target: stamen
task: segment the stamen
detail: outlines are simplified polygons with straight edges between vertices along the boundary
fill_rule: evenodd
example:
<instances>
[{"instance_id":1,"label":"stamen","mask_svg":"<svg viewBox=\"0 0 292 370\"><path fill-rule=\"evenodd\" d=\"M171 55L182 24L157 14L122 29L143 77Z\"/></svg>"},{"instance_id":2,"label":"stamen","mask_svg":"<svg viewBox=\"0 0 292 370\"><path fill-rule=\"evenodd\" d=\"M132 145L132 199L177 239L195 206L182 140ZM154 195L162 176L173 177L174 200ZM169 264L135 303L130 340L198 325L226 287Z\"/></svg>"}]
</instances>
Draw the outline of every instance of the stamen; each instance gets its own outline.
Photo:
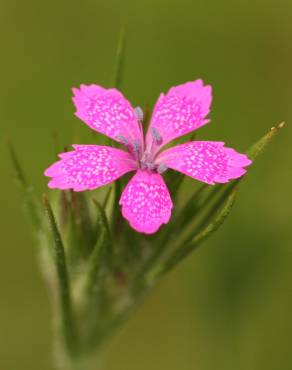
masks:
<instances>
[{"instance_id":1,"label":"stamen","mask_svg":"<svg viewBox=\"0 0 292 370\"><path fill-rule=\"evenodd\" d=\"M135 159L136 162L139 167L140 156L141 154L141 146L139 141L135 140L134 139L132 146L131 146Z\"/></svg>"},{"instance_id":2,"label":"stamen","mask_svg":"<svg viewBox=\"0 0 292 370\"><path fill-rule=\"evenodd\" d=\"M116 139L118 139L122 144L127 145L129 144L128 141L124 136L120 135L116 135Z\"/></svg>"},{"instance_id":3,"label":"stamen","mask_svg":"<svg viewBox=\"0 0 292 370\"><path fill-rule=\"evenodd\" d=\"M156 166L152 161L148 161L142 158L140 161L141 169L147 169L151 171L153 171L156 167Z\"/></svg>"},{"instance_id":4,"label":"stamen","mask_svg":"<svg viewBox=\"0 0 292 370\"><path fill-rule=\"evenodd\" d=\"M153 170L155 169L155 164L152 162L147 162L146 165L148 169L152 171Z\"/></svg>"},{"instance_id":5,"label":"stamen","mask_svg":"<svg viewBox=\"0 0 292 370\"><path fill-rule=\"evenodd\" d=\"M132 146L134 154L135 153L139 153L140 151L140 142L136 140L133 141L133 146Z\"/></svg>"},{"instance_id":6,"label":"stamen","mask_svg":"<svg viewBox=\"0 0 292 370\"><path fill-rule=\"evenodd\" d=\"M135 115L138 122L140 132L142 140L142 153L144 150L144 144L143 135L144 137L143 130L143 123L144 117L143 110L139 107L135 107L137 108L134 108Z\"/></svg>"},{"instance_id":7,"label":"stamen","mask_svg":"<svg viewBox=\"0 0 292 370\"><path fill-rule=\"evenodd\" d=\"M151 132L153 140L156 145L161 145L163 141L162 142L162 137L159 132L155 127L151 127Z\"/></svg>"},{"instance_id":8,"label":"stamen","mask_svg":"<svg viewBox=\"0 0 292 370\"><path fill-rule=\"evenodd\" d=\"M146 162L142 159L140 161L141 169L143 169L147 168Z\"/></svg>"},{"instance_id":9,"label":"stamen","mask_svg":"<svg viewBox=\"0 0 292 370\"><path fill-rule=\"evenodd\" d=\"M143 109L142 111L141 107L137 106L139 107L134 108L134 110L136 117L139 122L142 122L144 118Z\"/></svg>"},{"instance_id":10,"label":"stamen","mask_svg":"<svg viewBox=\"0 0 292 370\"><path fill-rule=\"evenodd\" d=\"M157 172L160 174L164 173L168 168L164 163L160 163L157 168Z\"/></svg>"}]
</instances>

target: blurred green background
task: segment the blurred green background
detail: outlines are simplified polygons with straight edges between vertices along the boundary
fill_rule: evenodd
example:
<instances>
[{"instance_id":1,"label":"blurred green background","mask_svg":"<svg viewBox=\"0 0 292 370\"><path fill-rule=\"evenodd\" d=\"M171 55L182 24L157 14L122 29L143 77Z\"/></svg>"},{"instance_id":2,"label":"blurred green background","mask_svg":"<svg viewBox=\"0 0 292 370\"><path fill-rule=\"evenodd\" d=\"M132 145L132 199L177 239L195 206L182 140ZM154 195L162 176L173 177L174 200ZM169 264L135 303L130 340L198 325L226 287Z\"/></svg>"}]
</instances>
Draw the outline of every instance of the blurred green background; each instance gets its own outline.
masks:
<instances>
[{"instance_id":1,"label":"blurred green background","mask_svg":"<svg viewBox=\"0 0 292 370\"><path fill-rule=\"evenodd\" d=\"M291 129L292 43L292 3L288 0L221 1L145 0L70 1L66 0L36 1L0 0L0 82L1 173L0 324L0 370L52 370L50 312L47 296L38 268L30 225L21 205L21 198L7 154L6 138L13 140L30 179L39 194L47 190L43 171L53 160L52 132L57 132L63 144L74 142L77 133L83 144L91 132L73 114L70 88L81 83L107 84L112 70L119 31L122 24L127 23L127 52L123 91L134 105L153 104L159 93L174 85L201 77L214 88L214 100L210 125L200 130L199 139L224 140L228 145L243 151L276 123L285 120L288 124L252 169L242 185L239 198L231 216L222 229L158 286L147 301L113 341L106 352L105 370L235 370L292 370L292 235L291 231L292 211Z\"/></svg>"}]
</instances>

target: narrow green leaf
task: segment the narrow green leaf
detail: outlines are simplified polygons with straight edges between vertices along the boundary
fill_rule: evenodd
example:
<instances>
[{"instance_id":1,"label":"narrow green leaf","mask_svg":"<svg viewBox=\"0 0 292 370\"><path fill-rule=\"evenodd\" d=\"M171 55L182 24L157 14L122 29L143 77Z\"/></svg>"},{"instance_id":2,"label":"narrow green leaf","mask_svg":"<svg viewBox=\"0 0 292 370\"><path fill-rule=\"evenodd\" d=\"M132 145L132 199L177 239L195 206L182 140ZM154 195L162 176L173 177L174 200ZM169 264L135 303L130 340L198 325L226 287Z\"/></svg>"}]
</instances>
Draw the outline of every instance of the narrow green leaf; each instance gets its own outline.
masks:
<instances>
[{"instance_id":1,"label":"narrow green leaf","mask_svg":"<svg viewBox=\"0 0 292 370\"><path fill-rule=\"evenodd\" d=\"M71 191L61 191L61 199L65 198L63 202L59 202L59 211L61 215L66 214L67 221L64 228L64 223L60 223L61 228L60 228L67 246L66 254L68 267L70 278L77 277L78 272L91 253L95 245L97 238L96 225L96 221L93 219L90 207L88 194L82 193L78 193ZM60 217L59 219L62 221L64 217ZM67 198L64 197L66 192Z\"/></svg>"},{"instance_id":2,"label":"narrow green leaf","mask_svg":"<svg viewBox=\"0 0 292 370\"><path fill-rule=\"evenodd\" d=\"M213 190L206 197L205 192L208 188L208 184L203 184L192 196L186 203L182 210L179 213L177 222L175 225L176 229L180 229L185 226L191 221L192 221L193 217L197 215L200 210L205 208L207 205L213 198L216 194L220 188L211 189Z\"/></svg>"},{"instance_id":3,"label":"narrow green leaf","mask_svg":"<svg viewBox=\"0 0 292 370\"><path fill-rule=\"evenodd\" d=\"M159 262L169 247L170 243L173 243L173 240L178 240L177 236L184 235L184 231L188 224L192 221L194 217L199 217L201 211L205 209L217 194L221 187L216 187L210 192L205 197L204 193L208 186L209 185L203 184L193 195L187 202L183 208L175 218L172 223L172 225L166 225L164 231L163 229L158 237L158 244L152 254L145 263L142 267L139 273L140 277ZM189 240L190 234L188 233L183 240ZM196 232L197 228L191 231L193 236Z\"/></svg>"},{"instance_id":4,"label":"narrow green leaf","mask_svg":"<svg viewBox=\"0 0 292 370\"><path fill-rule=\"evenodd\" d=\"M22 189L24 196L25 203L33 224L37 231L41 228L41 221L39 209L34 195L33 190L26 178L23 170L17 155L12 144L8 143L9 152L13 166L15 171L16 177Z\"/></svg>"},{"instance_id":5,"label":"narrow green leaf","mask_svg":"<svg viewBox=\"0 0 292 370\"><path fill-rule=\"evenodd\" d=\"M121 194L122 190L122 186L121 179L117 179L113 184L113 191L112 202L111 207L112 205L111 214L111 221L110 219L111 224L111 228L114 233L119 222L121 216L120 214L120 210L118 204Z\"/></svg>"},{"instance_id":6,"label":"narrow green leaf","mask_svg":"<svg viewBox=\"0 0 292 370\"><path fill-rule=\"evenodd\" d=\"M184 244L190 240L207 225L211 221L213 217L223 204L225 200L232 191L236 184L238 184L244 177L224 186L217 185L211 192L209 196L211 200L221 188L225 189L221 196L216 202L193 232L184 240ZM284 122L273 128L258 141L247 150L247 154L250 159L254 161L257 157L265 148L270 142L274 136L284 125ZM188 203L186 209L188 212L188 219L192 218L189 212L190 212L191 203ZM209 202L207 198L207 200L200 209L204 209Z\"/></svg>"},{"instance_id":7,"label":"narrow green leaf","mask_svg":"<svg viewBox=\"0 0 292 370\"><path fill-rule=\"evenodd\" d=\"M165 176L165 180L168 185L168 188L170 193L173 200L175 200L179 192L181 186L185 178L185 175L177 171L166 171Z\"/></svg>"},{"instance_id":8,"label":"narrow green leaf","mask_svg":"<svg viewBox=\"0 0 292 370\"><path fill-rule=\"evenodd\" d=\"M123 80L123 71L125 54L126 38L126 28L127 27L123 26L120 31L119 39L116 54L116 61L114 65L113 73L111 79L111 86L114 87L118 89L120 88Z\"/></svg>"},{"instance_id":9,"label":"narrow green leaf","mask_svg":"<svg viewBox=\"0 0 292 370\"><path fill-rule=\"evenodd\" d=\"M91 257L92 259L92 263L98 263L98 254L97 250L102 248L102 253L99 255L103 258L105 258L105 265L109 266L114 255L112 239L112 235L109 224L107 216L104 209L96 199L92 199L96 207L97 213L97 229L99 234ZM100 239L102 239L102 244L100 240Z\"/></svg>"},{"instance_id":10,"label":"narrow green leaf","mask_svg":"<svg viewBox=\"0 0 292 370\"><path fill-rule=\"evenodd\" d=\"M96 240L95 226L91 216L90 209L89 201L90 201L89 197L85 193L70 191L71 199L72 209L78 234L79 244L84 252L80 251L85 257L91 252L95 244Z\"/></svg>"},{"instance_id":11,"label":"narrow green leaf","mask_svg":"<svg viewBox=\"0 0 292 370\"><path fill-rule=\"evenodd\" d=\"M214 233L223 223L229 214L231 210L234 203L236 194L237 188L234 188L228 196L223 208L212 223L211 223L195 236L191 242L176 250L173 255L162 264L156 268L149 272L149 273L146 277L147 284L152 284L155 280L169 271L187 256L193 252L196 247Z\"/></svg>"},{"instance_id":12,"label":"narrow green leaf","mask_svg":"<svg viewBox=\"0 0 292 370\"><path fill-rule=\"evenodd\" d=\"M106 208L107 208L110 197L112 191L112 187L111 185L108 189L103 202L102 205L102 209L106 210Z\"/></svg>"},{"instance_id":13,"label":"narrow green leaf","mask_svg":"<svg viewBox=\"0 0 292 370\"><path fill-rule=\"evenodd\" d=\"M229 184L225 185L226 190L223 193L215 203L201 222L184 240L166 260L165 262L155 266L148 272L146 279L149 283L153 283L155 279L169 271L173 267L188 255L202 242L221 226L229 214L233 206L236 194L236 191L242 179L241 178ZM284 123L282 123L275 127L274 127L248 150L247 154L250 159L254 161L257 157L271 141L274 136L280 129L284 127ZM211 192L211 196L217 192L218 186Z\"/></svg>"},{"instance_id":14,"label":"narrow green leaf","mask_svg":"<svg viewBox=\"0 0 292 370\"><path fill-rule=\"evenodd\" d=\"M269 132L265 135L258 141L248 149L246 153L251 160L254 160L266 147L271 141L278 132L285 126L285 122L282 122L276 126L272 127Z\"/></svg>"},{"instance_id":15,"label":"narrow green leaf","mask_svg":"<svg viewBox=\"0 0 292 370\"><path fill-rule=\"evenodd\" d=\"M96 207L98 214L100 225L102 229L104 229L106 234L109 239L111 239L111 234L108 220L104 209L96 199L93 199L93 201Z\"/></svg>"},{"instance_id":16,"label":"narrow green leaf","mask_svg":"<svg viewBox=\"0 0 292 370\"><path fill-rule=\"evenodd\" d=\"M109 243L109 239L105 227L100 232L97 242L90 257L88 264L88 268L86 272L85 271L85 276L84 295L90 299L97 294L100 286L100 282L104 276L107 269L108 265L106 261L106 256Z\"/></svg>"},{"instance_id":17,"label":"narrow green leaf","mask_svg":"<svg viewBox=\"0 0 292 370\"><path fill-rule=\"evenodd\" d=\"M71 294L70 283L68 275L65 252L63 243L56 221L55 217L48 199L45 195L43 199L44 206L46 211L53 239L52 252L53 260L55 264L58 288L59 300L58 298L62 329L66 347L69 353L75 355L77 347L77 334L74 321L73 314Z\"/></svg>"},{"instance_id":18,"label":"narrow green leaf","mask_svg":"<svg viewBox=\"0 0 292 370\"><path fill-rule=\"evenodd\" d=\"M153 253L148 260L147 260L143 269L144 272L153 266L163 255L168 248L170 243L177 239L177 236L182 234L186 227L193 219L193 218L198 216L201 210L205 208L212 200L220 188L216 187L216 191L211 192L205 196L205 190L209 187L204 183L199 189L197 189L182 209L178 214L174 216L174 220L161 231L158 237L157 245Z\"/></svg>"},{"instance_id":19,"label":"narrow green leaf","mask_svg":"<svg viewBox=\"0 0 292 370\"><path fill-rule=\"evenodd\" d=\"M105 280L111 267L111 255L110 251L111 247L111 238L109 230L109 226L103 209L97 201L93 200L96 206L98 213L98 219L99 223L98 227L99 233L96 244L88 261L87 267L84 273L84 281L81 292L80 299L80 304L87 318L87 341L92 342L104 323L100 321L100 317L108 310L108 293L105 284Z\"/></svg>"},{"instance_id":20,"label":"narrow green leaf","mask_svg":"<svg viewBox=\"0 0 292 370\"><path fill-rule=\"evenodd\" d=\"M120 31L118 44L117 47L116 56L112 76L110 82L110 86L120 89L123 81L125 59L126 37L126 27L122 26ZM113 227L117 221L119 216L117 204L120 196L121 188L121 180L119 179L113 183L113 190L114 196L112 205L111 216L111 223Z\"/></svg>"},{"instance_id":21,"label":"narrow green leaf","mask_svg":"<svg viewBox=\"0 0 292 370\"><path fill-rule=\"evenodd\" d=\"M196 216L201 216L199 211L204 211L203 217L199 217L199 222L187 235L180 243L181 246L187 244L201 232L206 226L210 224L219 211L224 205L235 186L239 183L236 181L226 186L216 186L209 194L206 200L199 209ZM215 202L212 202L214 197L216 197L223 187L223 191L215 200ZM210 209L207 207L211 205ZM205 207L207 212L205 212Z\"/></svg>"}]
</instances>

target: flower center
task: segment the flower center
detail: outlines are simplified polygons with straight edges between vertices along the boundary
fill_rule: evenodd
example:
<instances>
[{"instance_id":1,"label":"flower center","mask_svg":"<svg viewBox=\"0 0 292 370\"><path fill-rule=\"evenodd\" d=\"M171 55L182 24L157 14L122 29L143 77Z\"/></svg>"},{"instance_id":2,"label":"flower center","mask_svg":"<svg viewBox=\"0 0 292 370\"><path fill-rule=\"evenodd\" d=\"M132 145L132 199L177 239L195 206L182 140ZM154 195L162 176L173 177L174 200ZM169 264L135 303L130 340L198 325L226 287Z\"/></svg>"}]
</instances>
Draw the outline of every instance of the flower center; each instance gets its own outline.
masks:
<instances>
[{"instance_id":1,"label":"flower center","mask_svg":"<svg viewBox=\"0 0 292 370\"><path fill-rule=\"evenodd\" d=\"M135 114L139 125L142 141L134 140L130 143L123 135L116 135L117 139L128 148L128 151L132 154L137 165L139 169L155 172L161 174L167 170L167 166L163 163L155 163L156 150L158 146L161 146L163 142L163 138L158 129L154 127L150 127L152 139L150 143L147 147L144 138L143 127L143 123L144 115L142 110L139 106L135 108Z\"/></svg>"},{"instance_id":2,"label":"flower center","mask_svg":"<svg viewBox=\"0 0 292 370\"><path fill-rule=\"evenodd\" d=\"M155 149L163 143L163 141L162 137L160 133L155 127L150 128L151 132L152 140L149 148L146 148L146 149L143 153L140 159L140 168L145 169L146 169L160 173L164 172L167 168L164 164L156 164L155 161Z\"/></svg>"}]
</instances>

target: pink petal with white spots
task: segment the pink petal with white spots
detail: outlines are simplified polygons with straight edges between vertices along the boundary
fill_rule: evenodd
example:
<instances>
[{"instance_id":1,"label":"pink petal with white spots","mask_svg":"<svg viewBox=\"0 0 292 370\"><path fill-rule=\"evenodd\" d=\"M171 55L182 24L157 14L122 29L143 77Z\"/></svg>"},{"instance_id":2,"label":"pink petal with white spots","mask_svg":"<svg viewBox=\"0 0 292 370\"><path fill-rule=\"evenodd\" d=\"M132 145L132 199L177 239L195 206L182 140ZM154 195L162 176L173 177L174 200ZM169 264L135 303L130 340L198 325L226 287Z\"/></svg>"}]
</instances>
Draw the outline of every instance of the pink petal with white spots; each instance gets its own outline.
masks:
<instances>
[{"instance_id":1,"label":"pink petal with white spots","mask_svg":"<svg viewBox=\"0 0 292 370\"><path fill-rule=\"evenodd\" d=\"M62 153L58 156L62 159L55 163L45 171L45 175L52 178L48 185L50 188L69 189L76 191L91 190L112 182L126 173L136 169L136 164L130 154L121 150L105 146L87 145L73 145L74 151Z\"/></svg>"},{"instance_id":2,"label":"pink petal with white spots","mask_svg":"<svg viewBox=\"0 0 292 370\"><path fill-rule=\"evenodd\" d=\"M152 140L151 129L153 127L159 132L162 137L162 146L172 140L195 130L209 122L210 121L204 118L209 114L212 97L212 90L210 85L203 86L203 81L199 79L193 82L190 82L171 88L166 95L161 94L155 106L152 117L146 140L148 149L151 145Z\"/></svg>"},{"instance_id":3,"label":"pink petal with white spots","mask_svg":"<svg viewBox=\"0 0 292 370\"><path fill-rule=\"evenodd\" d=\"M119 203L122 207L122 214L129 222L132 228L139 232L147 234L155 233L162 224L167 224L171 216L171 210L173 206L169 192L161 175L144 170L145 171L139 170L130 181L123 192Z\"/></svg>"},{"instance_id":4,"label":"pink petal with white spots","mask_svg":"<svg viewBox=\"0 0 292 370\"><path fill-rule=\"evenodd\" d=\"M75 115L93 129L119 142L124 143L121 137L125 138L129 142L138 141L140 144L142 139L138 123L133 109L128 100L116 89L107 89L93 84L91 85L81 85L79 89L73 87L74 98L73 96L73 101L77 110Z\"/></svg>"},{"instance_id":5,"label":"pink petal with white spots","mask_svg":"<svg viewBox=\"0 0 292 370\"><path fill-rule=\"evenodd\" d=\"M194 141L168 149L160 154L157 158L156 163L162 163L168 167L181 172L200 181L210 184L221 183L225 183L232 179L240 178L246 171L244 168L252 163L245 154L240 154L233 149L224 147L224 142L202 141Z\"/></svg>"}]
</instances>

